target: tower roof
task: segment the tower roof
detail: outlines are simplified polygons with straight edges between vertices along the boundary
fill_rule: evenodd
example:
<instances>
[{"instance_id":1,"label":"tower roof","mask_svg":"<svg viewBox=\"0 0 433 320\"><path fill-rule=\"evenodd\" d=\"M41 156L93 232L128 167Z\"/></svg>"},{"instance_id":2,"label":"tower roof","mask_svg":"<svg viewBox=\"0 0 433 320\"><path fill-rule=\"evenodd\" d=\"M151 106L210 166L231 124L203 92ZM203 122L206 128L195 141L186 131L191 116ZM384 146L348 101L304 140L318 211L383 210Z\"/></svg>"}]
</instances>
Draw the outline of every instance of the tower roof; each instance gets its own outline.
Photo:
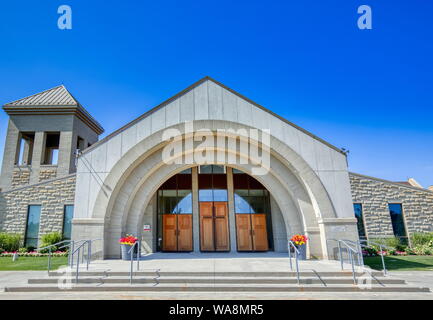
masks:
<instances>
[{"instance_id":1,"label":"tower roof","mask_svg":"<svg viewBox=\"0 0 433 320\"><path fill-rule=\"evenodd\" d=\"M91 128L99 135L105 130L102 127L72 95L66 88L64 85L60 85L53 88L4 104L3 108L8 115L17 115L36 114L40 115L55 114L74 114Z\"/></svg>"},{"instance_id":2,"label":"tower roof","mask_svg":"<svg viewBox=\"0 0 433 320\"><path fill-rule=\"evenodd\" d=\"M14 106L58 106L60 105L65 106L69 106L73 105L78 106L79 102L75 99L63 85L59 85L59 86L52 88L12 102L8 103L4 105L5 107Z\"/></svg>"}]
</instances>

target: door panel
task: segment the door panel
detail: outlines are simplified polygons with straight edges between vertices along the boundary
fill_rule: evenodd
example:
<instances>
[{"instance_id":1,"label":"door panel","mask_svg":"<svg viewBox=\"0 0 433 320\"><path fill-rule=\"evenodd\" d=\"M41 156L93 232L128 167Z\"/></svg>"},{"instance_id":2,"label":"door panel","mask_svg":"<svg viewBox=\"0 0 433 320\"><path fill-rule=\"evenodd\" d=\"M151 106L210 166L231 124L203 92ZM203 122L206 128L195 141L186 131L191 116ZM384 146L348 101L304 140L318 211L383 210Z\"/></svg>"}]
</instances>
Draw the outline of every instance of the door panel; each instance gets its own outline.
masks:
<instances>
[{"instance_id":1,"label":"door panel","mask_svg":"<svg viewBox=\"0 0 433 320\"><path fill-rule=\"evenodd\" d=\"M200 202L200 242L202 251L215 251L214 244L214 238L213 215L213 202Z\"/></svg>"},{"instance_id":2,"label":"door panel","mask_svg":"<svg viewBox=\"0 0 433 320\"><path fill-rule=\"evenodd\" d=\"M178 251L192 251L193 249L193 244L192 221L192 215L188 214L180 214L182 215L177 215L177 222L178 234L177 241Z\"/></svg>"},{"instance_id":3,"label":"door panel","mask_svg":"<svg viewBox=\"0 0 433 320\"><path fill-rule=\"evenodd\" d=\"M268 249L267 229L266 224L266 215L264 214L252 214L251 217L251 221L253 240L253 249L256 251L267 251Z\"/></svg>"},{"instance_id":4,"label":"door panel","mask_svg":"<svg viewBox=\"0 0 433 320\"><path fill-rule=\"evenodd\" d=\"M249 251L253 250L253 247L251 233L251 221L250 214L236 214L236 218L237 240L237 245L238 251Z\"/></svg>"},{"instance_id":5,"label":"door panel","mask_svg":"<svg viewBox=\"0 0 433 320\"><path fill-rule=\"evenodd\" d=\"M175 214L163 214L163 250L166 251L177 251L177 219Z\"/></svg>"},{"instance_id":6,"label":"door panel","mask_svg":"<svg viewBox=\"0 0 433 320\"><path fill-rule=\"evenodd\" d=\"M229 240L228 217L228 213L227 202L214 202L214 212L215 216L214 220L215 240L215 251L229 251Z\"/></svg>"}]
</instances>

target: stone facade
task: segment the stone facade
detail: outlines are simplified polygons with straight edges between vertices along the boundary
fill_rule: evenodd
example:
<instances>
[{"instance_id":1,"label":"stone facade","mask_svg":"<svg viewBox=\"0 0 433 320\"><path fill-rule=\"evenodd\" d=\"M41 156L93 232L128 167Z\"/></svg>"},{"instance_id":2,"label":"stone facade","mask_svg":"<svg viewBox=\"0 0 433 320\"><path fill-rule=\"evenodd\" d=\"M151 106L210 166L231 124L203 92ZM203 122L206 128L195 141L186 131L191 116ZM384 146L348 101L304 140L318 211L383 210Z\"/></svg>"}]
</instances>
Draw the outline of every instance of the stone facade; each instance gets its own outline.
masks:
<instances>
[{"instance_id":1,"label":"stone facade","mask_svg":"<svg viewBox=\"0 0 433 320\"><path fill-rule=\"evenodd\" d=\"M52 168L54 169L45 169L41 170L39 176L39 180L40 182L43 181L56 178L57 172L56 168Z\"/></svg>"},{"instance_id":2,"label":"stone facade","mask_svg":"<svg viewBox=\"0 0 433 320\"><path fill-rule=\"evenodd\" d=\"M74 204L75 184L75 174L57 179L53 179L29 186L15 189L11 191L0 193L0 231L25 235L28 205L41 205L41 211L39 235L57 231L62 232L63 225L64 205L70 204Z\"/></svg>"},{"instance_id":3,"label":"stone facade","mask_svg":"<svg viewBox=\"0 0 433 320\"><path fill-rule=\"evenodd\" d=\"M393 236L393 230L388 205L390 203L400 203L402 206L406 230L409 236L415 232L433 232L433 192L428 190L365 176L352 173L350 175L353 202L362 204L362 209L366 233L368 237L372 238L382 236Z\"/></svg>"},{"instance_id":4,"label":"stone facade","mask_svg":"<svg viewBox=\"0 0 433 320\"><path fill-rule=\"evenodd\" d=\"M28 185L30 181L30 173L29 169L22 169L20 168L13 171L11 185L12 188L16 188L21 186Z\"/></svg>"}]
</instances>

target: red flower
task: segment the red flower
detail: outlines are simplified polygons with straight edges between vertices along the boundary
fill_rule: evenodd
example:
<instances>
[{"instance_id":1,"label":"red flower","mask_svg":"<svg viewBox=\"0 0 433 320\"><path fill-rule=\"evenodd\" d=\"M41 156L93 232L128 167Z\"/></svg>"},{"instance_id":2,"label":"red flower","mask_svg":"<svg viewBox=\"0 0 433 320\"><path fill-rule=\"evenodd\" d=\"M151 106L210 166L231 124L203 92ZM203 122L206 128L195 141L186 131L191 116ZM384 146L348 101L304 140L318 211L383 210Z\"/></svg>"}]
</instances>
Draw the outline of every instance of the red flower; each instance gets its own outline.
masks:
<instances>
[{"instance_id":1,"label":"red flower","mask_svg":"<svg viewBox=\"0 0 433 320\"><path fill-rule=\"evenodd\" d=\"M119 243L122 244L132 245L139 239L131 235L127 235L126 237L120 238Z\"/></svg>"},{"instance_id":2,"label":"red flower","mask_svg":"<svg viewBox=\"0 0 433 320\"><path fill-rule=\"evenodd\" d=\"M308 239L306 235L295 235L290 239L294 244L298 245L302 245L306 244L306 243Z\"/></svg>"}]
</instances>

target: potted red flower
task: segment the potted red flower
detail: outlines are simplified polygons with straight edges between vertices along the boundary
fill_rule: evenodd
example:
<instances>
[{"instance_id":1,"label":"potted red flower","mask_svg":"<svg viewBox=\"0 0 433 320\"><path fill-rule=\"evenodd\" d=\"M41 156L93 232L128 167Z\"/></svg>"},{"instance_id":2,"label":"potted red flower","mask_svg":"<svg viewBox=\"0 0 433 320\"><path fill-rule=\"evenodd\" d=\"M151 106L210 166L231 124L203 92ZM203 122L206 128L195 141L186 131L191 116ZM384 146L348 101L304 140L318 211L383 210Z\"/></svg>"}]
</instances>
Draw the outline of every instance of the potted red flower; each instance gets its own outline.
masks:
<instances>
[{"instance_id":1,"label":"potted red flower","mask_svg":"<svg viewBox=\"0 0 433 320\"><path fill-rule=\"evenodd\" d=\"M306 260L306 244L308 239L306 235L300 235L298 234L291 237L293 238L289 239L294 243L297 248L299 252L299 259L302 260Z\"/></svg>"},{"instance_id":2,"label":"potted red flower","mask_svg":"<svg viewBox=\"0 0 433 320\"><path fill-rule=\"evenodd\" d=\"M120 238L119 242L121 245L121 249L122 259L125 260L130 260L131 258L131 253L129 253L129 251L134 244L135 244L138 240L139 239L131 235L127 235L126 237ZM136 253L137 249L138 248L134 248L134 253Z\"/></svg>"}]
</instances>

